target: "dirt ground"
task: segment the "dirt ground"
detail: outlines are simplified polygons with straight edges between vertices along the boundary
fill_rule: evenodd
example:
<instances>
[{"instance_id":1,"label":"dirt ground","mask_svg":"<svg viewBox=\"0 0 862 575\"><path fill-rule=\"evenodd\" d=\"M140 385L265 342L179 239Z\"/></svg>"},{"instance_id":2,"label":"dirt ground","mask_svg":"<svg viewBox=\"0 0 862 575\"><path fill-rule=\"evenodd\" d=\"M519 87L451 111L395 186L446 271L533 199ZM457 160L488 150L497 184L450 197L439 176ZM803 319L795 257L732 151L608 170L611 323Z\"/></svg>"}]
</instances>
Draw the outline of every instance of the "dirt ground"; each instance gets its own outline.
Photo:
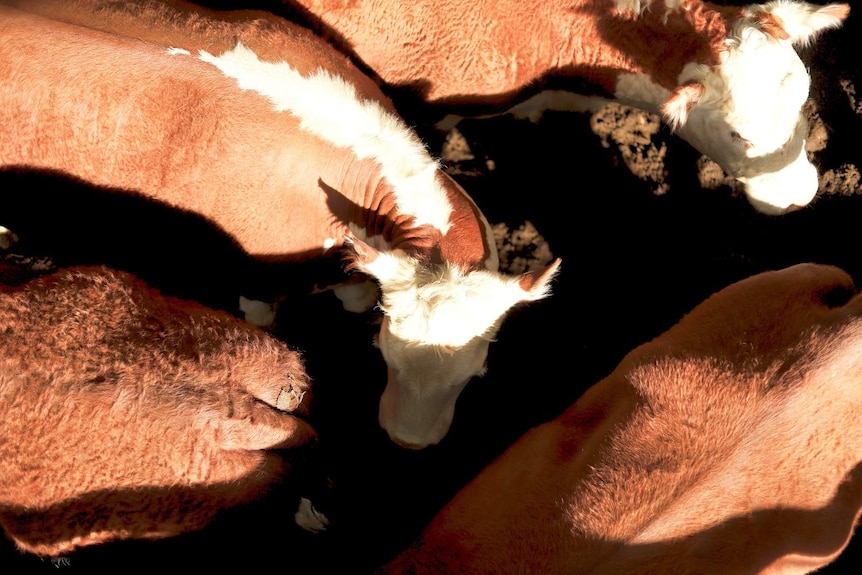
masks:
<instances>
[{"instance_id":1,"label":"dirt ground","mask_svg":"<svg viewBox=\"0 0 862 575\"><path fill-rule=\"evenodd\" d=\"M257 505L228 512L206 530L166 541L122 543L81 552L59 567L30 557L18 557L9 544L0 548L0 565L11 564L9 572L122 572L134 566L152 573L160 569L275 568L284 573L366 573L409 544L431 517L475 474L529 428L558 415L594 383L609 373L629 350L663 332L708 295L745 276L806 261L843 266L862 286L862 147L862 80L859 57L862 11L860 3L842 29L826 33L801 53L814 82L806 110L812 127L807 149L821 171L819 199L804 209L778 218L758 214L717 166L674 135L653 115L611 103L596 113L547 113L537 124L508 117L464 121L446 135L419 124L421 134L496 227L504 267L513 273L562 257L562 269L550 298L515 310L505 322L489 357L489 374L471 382L459 401L452 431L440 445L413 453L392 445L377 425L376 410L386 373L381 357L370 345L375 318L344 314L333 297L319 296L280 308L275 334L303 351L315 385L314 417L330 482L321 503L333 522L328 532L316 535L300 530L293 522L295 487L290 481ZM165 266L162 257L176 245L176 238L152 220L139 229L129 219L109 231L112 244L120 233L131 235L125 256L112 255L111 263L122 265L135 255L153 264L142 272L156 278L172 273L193 287L182 293L204 299L217 259L195 264L185 258ZM106 224L85 207L64 205L50 219L56 237L82 252L105 242ZM7 259L45 254L46 265L55 265L57 242L41 244L24 254L7 253ZM840 561L821 573L838 573L852 564L859 537ZM80 219L101 227L92 237L81 231ZM192 251L213 250L193 243Z\"/></svg>"}]
</instances>

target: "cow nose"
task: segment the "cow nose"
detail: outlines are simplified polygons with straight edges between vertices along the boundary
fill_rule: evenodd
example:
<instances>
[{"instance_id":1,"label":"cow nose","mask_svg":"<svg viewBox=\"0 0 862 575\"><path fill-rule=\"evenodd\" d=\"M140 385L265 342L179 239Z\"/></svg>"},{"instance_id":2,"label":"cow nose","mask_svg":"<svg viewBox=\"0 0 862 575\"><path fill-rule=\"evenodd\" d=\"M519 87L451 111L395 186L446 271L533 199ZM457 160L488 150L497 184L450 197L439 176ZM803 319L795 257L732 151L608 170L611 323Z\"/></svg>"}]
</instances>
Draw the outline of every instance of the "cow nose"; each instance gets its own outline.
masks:
<instances>
[{"instance_id":1,"label":"cow nose","mask_svg":"<svg viewBox=\"0 0 862 575\"><path fill-rule=\"evenodd\" d=\"M735 130L731 132L731 138L735 141L742 145L746 149L751 149L753 146L752 142L746 138L743 137L739 132Z\"/></svg>"}]
</instances>

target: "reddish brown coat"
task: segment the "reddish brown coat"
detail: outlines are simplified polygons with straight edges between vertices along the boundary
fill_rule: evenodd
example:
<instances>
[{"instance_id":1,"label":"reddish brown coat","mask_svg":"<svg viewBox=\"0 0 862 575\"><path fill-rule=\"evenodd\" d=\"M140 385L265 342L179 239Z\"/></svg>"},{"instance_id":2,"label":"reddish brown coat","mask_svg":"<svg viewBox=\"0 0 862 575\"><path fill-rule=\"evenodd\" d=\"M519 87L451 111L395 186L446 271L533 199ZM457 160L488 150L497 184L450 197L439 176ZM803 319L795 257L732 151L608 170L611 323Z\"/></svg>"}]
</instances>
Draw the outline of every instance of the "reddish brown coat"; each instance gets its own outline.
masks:
<instances>
[{"instance_id":1,"label":"reddish brown coat","mask_svg":"<svg viewBox=\"0 0 862 575\"><path fill-rule=\"evenodd\" d=\"M300 355L272 337L225 312L207 309L193 302L164 297L130 275L100 267L68 269L15 286L0 286L0 485L0 525L20 549L44 555L62 555L81 547L118 539L166 537L203 527L221 510L262 496L273 483L284 478L287 451L271 452L305 445L316 436L307 422L312 389Z\"/></svg>"}]
</instances>

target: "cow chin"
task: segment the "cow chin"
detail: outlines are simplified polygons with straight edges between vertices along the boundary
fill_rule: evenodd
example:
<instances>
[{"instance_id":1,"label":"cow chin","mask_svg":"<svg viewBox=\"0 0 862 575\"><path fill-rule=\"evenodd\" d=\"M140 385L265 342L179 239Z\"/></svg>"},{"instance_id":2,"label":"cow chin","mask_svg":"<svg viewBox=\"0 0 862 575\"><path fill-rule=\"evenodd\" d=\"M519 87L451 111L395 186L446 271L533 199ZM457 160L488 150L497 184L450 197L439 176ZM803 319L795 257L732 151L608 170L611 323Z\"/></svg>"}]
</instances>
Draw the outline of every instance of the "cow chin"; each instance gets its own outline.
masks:
<instances>
[{"instance_id":1,"label":"cow chin","mask_svg":"<svg viewBox=\"0 0 862 575\"><path fill-rule=\"evenodd\" d=\"M806 206L815 198L818 188L818 171L808 160L804 147L796 160L779 171L766 173L739 179L744 185L746 195L751 205L758 211L767 215L781 215Z\"/></svg>"},{"instance_id":2,"label":"cow chin","mask_svg":"<svg viewBox=\"0 0 862 575\"><path fill-rule=\"evenodd\" d=\"M391 441L403 448L418 450L437 444L447 435L453 419L455 405L460 389L449 389L449 393L434 397L402 391L402 385L390 375L389 381L380 399L378 417L380 426L387 432Z\"/></svg>"},{"instance_id":3,"label":"cow chin","mask_svg":"<svg viewBox=\"0 0 862 575\"><path fill-rule=\"evenodd\" d=\"M743 184L748 201L757 211L769 215L780 215L808 205L814 198L818 189L818 169L810 162L805 148L808 126L805 116L800 112L795 128L783 144L775 148L763 139L745 144L735 140L733 134L740 133L738 128L729 124L723 116L699 109L694 109L685 125L680 126L679 135L690 143L693 147L713 160L729 175Z\"/></svg>"}]
</instances>

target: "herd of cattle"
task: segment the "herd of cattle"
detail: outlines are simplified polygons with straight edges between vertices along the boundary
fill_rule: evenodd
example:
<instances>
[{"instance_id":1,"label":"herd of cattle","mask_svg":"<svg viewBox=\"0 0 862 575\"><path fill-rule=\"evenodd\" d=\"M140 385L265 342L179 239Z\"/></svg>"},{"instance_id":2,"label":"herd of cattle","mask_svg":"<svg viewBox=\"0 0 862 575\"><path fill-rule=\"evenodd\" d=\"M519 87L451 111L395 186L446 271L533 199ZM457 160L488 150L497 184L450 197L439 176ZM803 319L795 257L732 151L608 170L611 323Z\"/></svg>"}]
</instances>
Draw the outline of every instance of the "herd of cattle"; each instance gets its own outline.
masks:
<instances>
[{"instance_id":1,"label":"herd of cattle","mask_svg":"<svg viewBox=\"0 0 862 575\"><path fill-rule=\"evenodd\" d=\"M0 517L13 567L111 568L157 552L153 566L281 566L289 572L414 573L808 573L831 563L847 548L862 508L862 440L854 436L862 402L862 301L849 274L836 266L802 261L714 287L647 339L637 335L641 286L662 270L641 262L624 286L610 286L613 319L578 345L568 333L589 327L580 285L600 286L609 277L577 250L524 271L501 270L490 202L451 175L412 126L416 119L487 116L531 105L572 109L571 87L659 114L668 127L739 182L752 217L777 221L817 207L818 171L805 148L810 75L798 52L849 19L849 5L780 0L737 7L686 0L592 0L489 3L295 0L259 12L171 1L3 0L0 4L0 228L5 247L53 257L62 265L48 273L4 263L0 270ZM617 229L590 227L587 242L623 242L636 254L663 236L628 235L622 218ZM530 201L572 193L559 184L552 190L499 190L515 212L531 213ZM630 330L630 347L601 350L605 333ZM558 212L578 203L557 199ZM561 225L549 237L573 234Z\"/></svg>"}]
</instances>

